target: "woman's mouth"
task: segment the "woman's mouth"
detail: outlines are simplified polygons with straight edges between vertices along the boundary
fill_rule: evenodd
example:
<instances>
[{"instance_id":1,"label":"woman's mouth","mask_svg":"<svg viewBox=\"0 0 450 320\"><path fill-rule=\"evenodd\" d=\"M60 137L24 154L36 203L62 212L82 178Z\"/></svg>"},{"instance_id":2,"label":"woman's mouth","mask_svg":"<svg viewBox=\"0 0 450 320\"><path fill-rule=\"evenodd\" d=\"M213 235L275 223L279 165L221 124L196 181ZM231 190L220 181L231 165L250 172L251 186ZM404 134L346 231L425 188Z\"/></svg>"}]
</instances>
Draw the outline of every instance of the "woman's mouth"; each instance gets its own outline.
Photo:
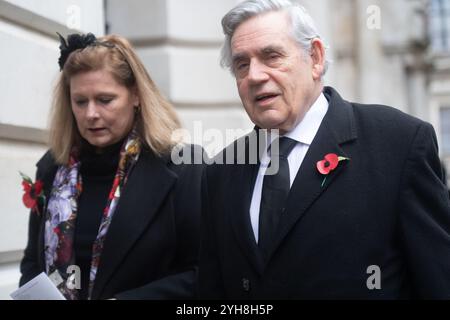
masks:
<instances>
[{"instance_id":1,"label":"woman's mouth","mask_svg":"<svg viewBox=\"0 0 450 320\"><path fill-rule=\"evenodd\" d=\"M98 134L102 133L107 129L105 128L91 128L87 129L90 130L88 131L94 134Z\"/></svg>"}]
</instances>

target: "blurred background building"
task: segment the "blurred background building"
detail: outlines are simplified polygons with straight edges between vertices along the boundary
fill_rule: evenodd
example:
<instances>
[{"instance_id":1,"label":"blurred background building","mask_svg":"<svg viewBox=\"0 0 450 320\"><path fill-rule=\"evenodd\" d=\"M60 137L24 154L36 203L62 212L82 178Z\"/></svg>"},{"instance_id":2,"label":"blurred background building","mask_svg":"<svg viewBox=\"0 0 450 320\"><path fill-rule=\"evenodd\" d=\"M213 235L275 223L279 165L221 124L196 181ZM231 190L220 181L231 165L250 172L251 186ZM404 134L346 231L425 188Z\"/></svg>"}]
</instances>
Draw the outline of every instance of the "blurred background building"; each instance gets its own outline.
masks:
<instances>
[{"instance_id":1,"label":"blurred background building","mask_svg":"<svg viewBox=\"0 0 450 320\"><path fill-rule=\"evenodd\" d=\"M46 150L46 131L52 88L58 74L57 61L59 54L56 32L65 35L79 31L92 32L98 36L108 33L119 33L131 40L156 83L175 106L194 141L201 142L211 154L231 140L231 128L242 134L253 127L241 106L234 81L230 74L219 67L219 52L223 37L220 24L221 17L239 1L234 0L43 0L0 0L0 299L9 299L9 293L17 287L19 276L18 264L26 244L28 212L23 206L20 171L34 176L35 164ZM366 103L381 103L390 105L433 124L438 136L442 160L450 166L450 0L300 0L316 21L319 29L329 46L328 53L333 61L325 80L326 84L334 86L346 99ZM206 129L215 129L217 134L228 138L219 146L209 141L212 136L202 136Z\"/></svg>"}]
</instances>

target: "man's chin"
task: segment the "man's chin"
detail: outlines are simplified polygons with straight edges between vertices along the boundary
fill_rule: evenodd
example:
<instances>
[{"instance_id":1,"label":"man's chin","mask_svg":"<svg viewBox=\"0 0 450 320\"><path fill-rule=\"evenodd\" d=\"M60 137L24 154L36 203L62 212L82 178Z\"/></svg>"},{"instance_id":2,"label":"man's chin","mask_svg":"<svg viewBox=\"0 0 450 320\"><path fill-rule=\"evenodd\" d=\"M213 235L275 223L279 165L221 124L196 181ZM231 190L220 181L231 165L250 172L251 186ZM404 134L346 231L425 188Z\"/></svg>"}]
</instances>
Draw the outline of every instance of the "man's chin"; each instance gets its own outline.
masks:
<instances>
[{"instance_id":1,"label":"man's chin","mask_svg":"<svg viewBox=\"0 0 450 320\"><path fill-rule=\"evenodd\" d=\"M283 133L289 131L289 129L285 121L281 121L278 119L271 119L267 121L262 121L258 124L257 122L256 125L262 129L273 130L279 130Z\"/></svg>"}]
</instances>

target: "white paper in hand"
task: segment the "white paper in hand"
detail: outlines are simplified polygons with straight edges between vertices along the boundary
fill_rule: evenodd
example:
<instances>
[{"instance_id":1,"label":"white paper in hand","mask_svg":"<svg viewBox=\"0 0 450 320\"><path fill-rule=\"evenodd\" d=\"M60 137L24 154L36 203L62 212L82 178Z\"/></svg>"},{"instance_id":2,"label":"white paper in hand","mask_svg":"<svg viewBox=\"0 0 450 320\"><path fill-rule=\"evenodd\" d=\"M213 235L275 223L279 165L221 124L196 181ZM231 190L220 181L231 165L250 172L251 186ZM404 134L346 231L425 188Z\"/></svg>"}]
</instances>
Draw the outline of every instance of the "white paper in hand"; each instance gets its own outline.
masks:
<instances>
[{"instance_id":1,"label":"white paper in hand","mask_svg":"<svg viewBox=\"0 0 450 320\"><path fill-rule=\"evenodd\" d=\"M43 272L31 280L15 291L10 294L11 298L15 300L66 300L65 298L57 288L46 274Z\"/></svg>"}]
</instances>

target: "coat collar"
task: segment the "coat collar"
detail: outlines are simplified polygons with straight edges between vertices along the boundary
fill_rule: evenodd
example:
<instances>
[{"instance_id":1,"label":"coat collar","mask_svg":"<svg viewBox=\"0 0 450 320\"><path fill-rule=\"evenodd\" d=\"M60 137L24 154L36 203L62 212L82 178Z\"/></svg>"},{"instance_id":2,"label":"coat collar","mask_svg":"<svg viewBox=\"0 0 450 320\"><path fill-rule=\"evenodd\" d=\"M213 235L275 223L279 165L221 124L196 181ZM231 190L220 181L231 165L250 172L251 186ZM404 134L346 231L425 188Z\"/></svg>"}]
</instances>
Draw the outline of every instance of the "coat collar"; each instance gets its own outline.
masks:
<instances>
[{"instance_id":1,"label":"coat collar","mask_svg":"<svg viewBox=\"0 0 450 320\"><path fill-rule=\"evenodd\" d=\"M44 189L44 193L48 201L49 197L53 183L54 178L56 174L58 167L55 161L53 156L49 150L38 162L36 165L38 169L38 172L42 173L42 176L36 178L43 181Z\"/></svg>"}]
</instances>

